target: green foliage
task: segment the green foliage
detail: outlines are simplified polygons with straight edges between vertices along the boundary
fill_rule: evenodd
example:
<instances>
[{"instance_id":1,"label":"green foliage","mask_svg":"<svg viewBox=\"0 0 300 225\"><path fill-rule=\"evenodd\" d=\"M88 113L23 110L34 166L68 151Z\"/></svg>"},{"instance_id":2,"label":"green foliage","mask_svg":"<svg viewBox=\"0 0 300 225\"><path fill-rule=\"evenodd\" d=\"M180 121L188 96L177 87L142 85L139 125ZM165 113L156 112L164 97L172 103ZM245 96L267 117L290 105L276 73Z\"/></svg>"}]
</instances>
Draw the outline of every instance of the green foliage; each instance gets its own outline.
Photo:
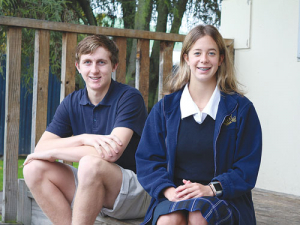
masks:
<instances>
[{"instance_id":1,"label":"green foliage","mask_svg":"<svg viewBox=\"0 0 300 225\"><path fill-rule=\"evenodd\" d=\"M0 15L46 20L58 22L69 22L78 23L78 19L76 13L72 10L68 8L67 4L71 2L64 0L2 0L0 3ZM30 93L32 90L32 83L34 59L34 52L35 30L23 28L22 31L22 57L21 55L22 63L22 85L26 86ZM50 32L50 67L53 74L60 76L61 66L61 38L62 34L59 32ZM6 53L6 37L7 27L0 27L0 62ZM0 73L3 74L4 65L0 65Z\"/></svg>"}]
</instances>

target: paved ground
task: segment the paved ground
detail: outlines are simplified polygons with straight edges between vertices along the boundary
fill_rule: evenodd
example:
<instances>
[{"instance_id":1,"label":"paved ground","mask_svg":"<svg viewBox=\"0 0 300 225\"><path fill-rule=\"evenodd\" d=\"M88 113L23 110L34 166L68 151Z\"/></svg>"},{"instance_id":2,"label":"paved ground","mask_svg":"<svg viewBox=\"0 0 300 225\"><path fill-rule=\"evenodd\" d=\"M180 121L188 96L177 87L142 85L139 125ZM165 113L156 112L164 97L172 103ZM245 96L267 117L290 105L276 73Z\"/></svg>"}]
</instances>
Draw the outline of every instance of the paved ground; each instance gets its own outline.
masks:
<instances>
[{"instance_id":1,"label":"paved ground","mask_svg":"<svg viewBox=\"0 0 300 225\"><path fill-rule=\"evenodd\" d=\"M275 224L286 225L300 225L300 196L287 195L285 194L258 189L254 189L253 194L253 199L256 213L257 221L257 225L271 225ZM0 192L0 215L2 211L2 192Z\"/></svg>"}]
</instances>

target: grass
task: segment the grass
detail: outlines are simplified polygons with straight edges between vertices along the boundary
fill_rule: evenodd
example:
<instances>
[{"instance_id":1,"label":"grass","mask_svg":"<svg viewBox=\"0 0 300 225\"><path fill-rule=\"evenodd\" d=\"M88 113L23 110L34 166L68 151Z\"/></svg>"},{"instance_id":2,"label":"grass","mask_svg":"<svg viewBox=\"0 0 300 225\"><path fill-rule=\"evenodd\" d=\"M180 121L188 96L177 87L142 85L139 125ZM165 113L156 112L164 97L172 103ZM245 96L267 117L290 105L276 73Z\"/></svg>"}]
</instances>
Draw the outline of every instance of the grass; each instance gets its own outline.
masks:
<instances>
[{"instance_id":1,"label":"grass","mask_svg":"<svg viewBox=\"0 0 300 225\"><path fill-rule=\"evenodd\" d=\"M19 157L18 162L18 178L23 178L23 164L25 160L25 157ZM4 191L3 190L3 162L4 164L3 160L0 160L0 192ZM78 168L78 163L73 163L73 166L77 168Z\"/></svg>"},{"instance_id":2,"label":"grass","mask_svg":"<svg viewBox=\"0 0 300 225\"><path fill-rule=\"evenodd\" d=\"M25 158L21 157L20 157L18 161L18 178L23 178L23 171L22 173L23 168L23 164L25 160ZM0 160L0 191L3 191L3 162L4 164L3 160Z\"/></svg>"}]
</instances>

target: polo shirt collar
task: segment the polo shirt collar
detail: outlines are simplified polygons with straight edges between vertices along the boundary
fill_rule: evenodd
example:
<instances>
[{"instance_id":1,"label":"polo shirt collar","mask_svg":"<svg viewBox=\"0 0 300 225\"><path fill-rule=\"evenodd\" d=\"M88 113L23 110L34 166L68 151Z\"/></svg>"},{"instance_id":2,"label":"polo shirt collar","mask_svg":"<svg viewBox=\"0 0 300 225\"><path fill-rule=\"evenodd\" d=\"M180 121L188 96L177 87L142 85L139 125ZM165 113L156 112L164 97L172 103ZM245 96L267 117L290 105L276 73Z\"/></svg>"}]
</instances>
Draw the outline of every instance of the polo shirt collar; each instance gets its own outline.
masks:
<instances>
[{"instance_id":1,"label":"polo shirt collar","mask_svg":"<svg viewBox=\"0 0 300 225\"><path fill-rule=\"evenodd\" d=\"M220 92L217 86L216 87L209 101L201 113L199 109L196 104L193 100L189 92L188 88L188 84L186 84L184 89L180 100L181 118L182 119L192 115L197 123L201 124L203 122L207 115L210 115L215 121L217 115L218 107L220 100Z\"/></svg>"},{"instance_id":2,"label":"polo shirt collar","mask_svg":"<svg viewBox=\"0 0 300 225\"><path fill-rule=\"evenodd\" d=\"M111 96L111 94L114 88L117 84L117 82L112 79L111 78L111 83L109 88L105 96L102 100L98 105L111 105L111 100L110 102ZM88 97L87 89L86 86L83 90L83 94L80 100L80 104L83 105L88 105L86 104L93 105L90 101Z\"/></svg>"}]
</instances>

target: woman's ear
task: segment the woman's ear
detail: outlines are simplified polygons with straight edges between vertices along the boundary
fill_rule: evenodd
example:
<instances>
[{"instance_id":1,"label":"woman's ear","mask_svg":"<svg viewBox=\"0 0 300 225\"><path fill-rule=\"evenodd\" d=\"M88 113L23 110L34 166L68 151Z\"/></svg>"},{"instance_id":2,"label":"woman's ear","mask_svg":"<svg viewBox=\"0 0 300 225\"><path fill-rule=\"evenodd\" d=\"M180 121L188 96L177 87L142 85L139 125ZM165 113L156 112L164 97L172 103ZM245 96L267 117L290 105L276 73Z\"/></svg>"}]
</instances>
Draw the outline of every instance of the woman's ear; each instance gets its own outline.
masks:
<instances>
[{"instance_id":1,"label":"woman's ear","mask_svg":"<svg viewBox=\"0 0 300 225\"><path fill-rule=\"evenodd\" d=\"M224 55L220 55L219 63L218 65L219 67L222 63L224 59Z\"/></svg>"},{"instance_id":2,"label":"woman's ear","mask_svg":"<svg viewBox=\"0 0 300 225\"><path fill-rule=\"evenodd\" d=\"M187 64L189 65L189 63L188 54L183 54L184 59Z\"/></svg>"}]
</instances>

